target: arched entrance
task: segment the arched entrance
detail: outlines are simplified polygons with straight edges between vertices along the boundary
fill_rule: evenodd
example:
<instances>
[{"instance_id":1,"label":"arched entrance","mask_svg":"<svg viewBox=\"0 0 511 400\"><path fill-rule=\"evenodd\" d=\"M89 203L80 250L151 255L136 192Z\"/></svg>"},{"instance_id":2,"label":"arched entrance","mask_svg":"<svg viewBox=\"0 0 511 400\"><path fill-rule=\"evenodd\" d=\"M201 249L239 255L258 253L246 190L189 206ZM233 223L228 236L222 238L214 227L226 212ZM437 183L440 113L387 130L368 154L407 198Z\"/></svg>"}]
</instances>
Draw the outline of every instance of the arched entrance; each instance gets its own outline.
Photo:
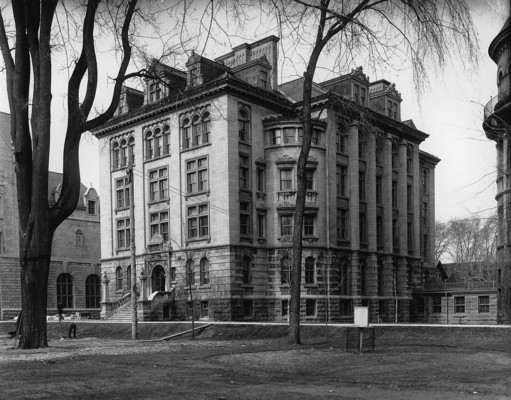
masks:
<instances>
[{"instance_id":1,"label":"arched entrance","mask_svg":"<svg viewBox=\"0 0 511 400\"><path fill-rule=\"evenodd\" d=\"M165 272L162 266L158 265L156 266L155 266L152 272L152 286L153 292L156 291L165 291Z\"/></svg>"}]
</instances>

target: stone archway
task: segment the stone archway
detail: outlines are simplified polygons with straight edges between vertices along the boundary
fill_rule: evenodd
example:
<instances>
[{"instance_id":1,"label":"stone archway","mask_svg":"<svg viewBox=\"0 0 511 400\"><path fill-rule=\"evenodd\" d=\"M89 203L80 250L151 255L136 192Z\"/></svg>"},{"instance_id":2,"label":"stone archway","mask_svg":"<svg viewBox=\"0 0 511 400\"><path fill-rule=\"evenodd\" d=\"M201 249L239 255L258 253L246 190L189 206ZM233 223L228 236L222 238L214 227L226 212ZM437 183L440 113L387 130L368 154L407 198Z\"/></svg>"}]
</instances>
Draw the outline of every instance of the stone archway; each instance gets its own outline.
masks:
<instances>
[{"instance_id":1,"label":"stone archway","mask_svg":"<svg viewBox=\"0 0 511 400\"><path fill-rule=\"evenodd\" d=\"M161 265L157 265L153 268L151 277L152 289L153 292L158 291L165 291L165 273L164 269Z\"/></svg>"}]
</instances>

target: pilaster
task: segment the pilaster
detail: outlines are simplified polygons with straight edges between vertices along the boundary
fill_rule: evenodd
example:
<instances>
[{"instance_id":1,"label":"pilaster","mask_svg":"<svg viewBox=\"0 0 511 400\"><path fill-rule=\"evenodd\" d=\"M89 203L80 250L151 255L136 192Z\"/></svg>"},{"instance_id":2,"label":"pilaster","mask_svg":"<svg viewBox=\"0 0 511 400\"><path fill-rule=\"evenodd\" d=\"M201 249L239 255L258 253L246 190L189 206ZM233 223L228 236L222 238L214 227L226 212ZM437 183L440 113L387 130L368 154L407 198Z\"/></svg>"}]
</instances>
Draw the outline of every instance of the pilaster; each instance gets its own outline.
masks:
<instances>
[{"instance_id":1,"label":"pilaster","mask_svg":"<svg viewBox=\"0 0 511 400\"><path fill-rule=\"evenodd\" d=\"M368 249L369 253L376 252L377 248L376 225L376 146L376 139L374 133L368 133L367 157L366 180L367 218L367 227Z\"/></svg>"},{"instance_id":2,"label":"pilaster","mask_svg":"<svg viewBox=\"0 0 511 400\"><path fill-rule=\"evenodd\" d=\"M350 229L350 238L351 248L356 251L360 249L359 224L359 213L360 209L359 204L359 155L358 121L352 121L349 130L349 140L348 144L349 148L349 162L348 167L350 195L349 221Z\"/></svg>"},{"instance_id":3,"label":"pilaster","mask_svg":"<svg viewBox=\"0 0 511 400\"><path fill-rule=\"evenodd\" d=\"M399 251L401 256L407 256L408 252L407 227L408 218L407 201L407 142L401 141L399 145L399 156L398 195L397 202L399 213Z\"/></svg>"},{"instance_id":4,"label":"pilaster","mask_svg":"<svg viewBox=\"0 0 511 400\"><path fill-rule=\"evenodd\" d=\"M383 210L383 231L384 251L387 255L393 253L392 234L392 216L393 212L392 203L392 140L389 134L387 135L384 141L383 148L383 180L382 184Z\"/></svg>"}]
</instances>

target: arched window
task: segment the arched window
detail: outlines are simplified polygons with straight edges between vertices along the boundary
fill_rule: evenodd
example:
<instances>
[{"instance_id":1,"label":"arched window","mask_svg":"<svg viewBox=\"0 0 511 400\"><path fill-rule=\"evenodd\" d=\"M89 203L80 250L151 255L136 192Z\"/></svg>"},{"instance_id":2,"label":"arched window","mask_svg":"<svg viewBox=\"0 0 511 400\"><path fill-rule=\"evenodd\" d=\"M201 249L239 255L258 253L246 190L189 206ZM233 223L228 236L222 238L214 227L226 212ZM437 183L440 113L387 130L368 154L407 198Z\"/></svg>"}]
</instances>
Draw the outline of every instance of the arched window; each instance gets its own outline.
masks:
<instances>
[{"instance_id":1,"label":"arched window","mask_svg":"<svg viewBox=\"0 0 511 400\"><path fill-rule=\"evenodd\" d=\"M305 284L314 284L315 282L315 267L314 258L312 257L307 257L305 261Z\"/></svg>"},{"instance_id":2,"label":"arched window","mask_svg":"<svg viewBox=\"0 0 511 400\"><path fill-rule=\"evenodd\" d=\"M186 284L189 285L195 285L195 271L194 262L192 259L188 259L186 263Z\"/></svg>"},{"instance_id":3,"label":"arched window","mask_svg":"<svg viewBox=\"0 0 511 400\"><path fill-rule=\"evenodd\" d=\"M120 158L120 152L119 143L116 141L112 143L112 167L113 169L117 169L119 168Z\"/></svg>"},{"instance_id":4,"label":"arched window","mask_svg":"<svg viewBox=\"0 0 511 400\"><path fill-rule=\"evenodd\" d=\"M152 272L152 286L153 292L156 291L165 291L165 272L163 267L159 265L155 266Z\"/></svg>"},{"instance_id":5,"label":"arched window","mask_svg":"<svg viewBox=\"0 0 511 400\"><path fill-rule=\"evenodd\" d=\"M76 232L76 238L75 243L76 241L76 247L83 247L83 234L81 230L79 228Z\"/></svg>"},{"instance_id":6,"label":"arched window","mask_svg":"<svg viewBox=\"0 0 511 400\"><path fill-rule=\"evenodd\" d=\"M67 273L61 273L57 278L57 304L61 304L63 308L73 308L73 283L72 276Z\"/></svg>"},{"instance_id":7,"label":"arched window","mask_svg":"<svg viewBox=\"0 0 511 400\"><path fill-rule=\"evenodd\" d=\"M190 120L187 118L185 118L182 123L181 127L182 127L183 146L184 150L190 148L192 143L191 132Z\"/></svg>"},{"instance_id":8,"label":"arched window","mask_svg":"<svg viewBox=\"0 0 511 400\"><path fill-rule=\"evenodd\" d=\"M85 288L86 308L99 308L101 299L100 288L100 277L94 274L90 275L86 278L85 284Z\"/></svg>"},{"instance_id":9,"label":"arched window","mask_svg":"<svg viewBox=\"0 0 511 400\"><path fill-rule=\"evenodd\" d=\"M203 144L211 142L210 141L211 121L210 114L209 112L205 112L202 116L202 142Z\"/></svg>"},{"instance_id":10,"label":"arched window","mask_svg":"<svg viewBox=\"0 0 511 400\"><path fill-rule=\"evenodd\" d=\"M201 128L201 123L199 115L195 115L192 120L192 146L197 146L200 144Z\"/></svg>"},{"instance_id":11,"label":"arched window","mask_svg":"<svg viewBox=\"0 0 511 400\"><path fill-rule=\"evenodd\" d=\"M146 148L146 159L152 159L154 155L154 142L153 134L151 131L147 131L145 136Z\"/></svg>"},{"instance_id":12,"label":"arched window","mask_svg":"<svg viewBox=\"0 0 511 400\"><path fill-rule=\"evenodd\" d=\"M128 160L131 165L133 165L135 160L134 151L135 141L134 137L130 136L128 140L128 154L129 160Z\"/></svg>"},{"instance_id":13,"label":"arched window","mask_svg":"<svg viewBox=\"0 0 511 400\"><path fill-rule=\"evenodd\" d=\"M131 277L132 273L131 269L131 265L129 265L126 270L126 289L127 291L131 291L132 281Z\"/></svg>"},{"instance_id":14,"label":"arched window","mask_svg":"<svg viewBox=\"0 0 511 400\"><path fill-rule=\"evenodd\" d=\"M122 267L120 266L119 265L116 269L115 275L116 279L116 290L118 291L123 290L123 284Z\"/></svg>"},{"instance_id":15,"label":"arched window","mask_svg":"<svg viewBox=\"0 0 511 400\"><path fill-rule=\"evenodd\" d=\"M200 285L206 285L210 283L209 270L209 262L207 258L203 257L200 262Z\"/></svg>"},{"instance_id":16,"label":"arched window","mask_svg":"<svg viewBox=\"0 0 511 400\"><path fill-rule=\"evenodd\" d=\"M252 280L251 271L251 261L250 257L246 256L245 256L242 261L243 279L243 284L251 284L251 278Z\"/></svg>"},{"instance_id":17,"label":"arched window","mask_svg":"<svg viewBox=\"0 0 511 400\"><path fill-rule=\"evenodd\" d=\"M342 295L346 295L350 294L350 281L349 274L350 262L348 258L344 258L340 260L339 269L339 286L340 294Z\"/></svg>"},{"instance_id":18,"label":"arched window","mask_svg":"<svg viewBox=\"0 0 511 400\"><path fill-rule=\"evenodd\" d=\"M248 141L250 137L250 121L249 116L246 110L242 109L240 109L238 113L238 120L239 136L239 140L244 141Z\"/></svg>"},{"instance_id":19,"label":"arched window","mask_svg":"<svg viewBox=\"0 0 511 400\"><path fill-rule=\"evenodd\" d=\"M123 167L127 166L128 160L128 156L127 141L126 139L122 139L120 143L120 148L121 146L120 153L121 151L121 156L120 160L121 164L120 166Z\"/></svg>"},{"instance_id":20,"label":"arched window","mask_svg":"<svg viewBox=\"0 0 511 400\"><path fill-rule=\"evenodd\" d=\"M164 125L163 130L163 155L169 155L170 153L170 126L168 125Z\"/></svg>"},{"instance_id":21,"label":"arched window","mask_svg":"<svg viewBox=\"0 0 511 400\"><path fill-rule=\"evenodd\" d=\"M291 263L289 257L283 257L281 261L281 284L290 284L291 276Z\"/></svg>"},{"instance_id":22,"label":"arched window","mask_svg":"<svg viewBox=\"0 0 511 400\"><path fill-rule=\"evenodd\" d=\"M156 128L154 132L154 157L159 157L161 156L163 152L162 145L162 139L161 130L160 128Z\"/></svg>"}]
</instances>

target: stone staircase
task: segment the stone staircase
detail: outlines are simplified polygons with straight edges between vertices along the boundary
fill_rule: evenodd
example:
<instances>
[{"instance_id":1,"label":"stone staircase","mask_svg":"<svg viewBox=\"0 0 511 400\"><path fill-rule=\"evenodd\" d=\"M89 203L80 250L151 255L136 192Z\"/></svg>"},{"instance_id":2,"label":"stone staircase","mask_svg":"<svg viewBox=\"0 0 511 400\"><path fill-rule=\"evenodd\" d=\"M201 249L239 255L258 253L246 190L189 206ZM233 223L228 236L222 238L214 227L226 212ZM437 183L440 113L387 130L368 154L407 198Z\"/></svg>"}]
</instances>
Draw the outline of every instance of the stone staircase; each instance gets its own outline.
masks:
<instances>
[{"instance_id":1,"label":"stone staircase","mask_svg":"<svg viewBox=\"0 0 511 400\"><path fill-rule=\"evenodd\" d=\"M127 323L131 323L132 321L132 308L131 303L127 303L115 311L115 313L107 319L110 322Z\"/></svg>"}]
</instances>

